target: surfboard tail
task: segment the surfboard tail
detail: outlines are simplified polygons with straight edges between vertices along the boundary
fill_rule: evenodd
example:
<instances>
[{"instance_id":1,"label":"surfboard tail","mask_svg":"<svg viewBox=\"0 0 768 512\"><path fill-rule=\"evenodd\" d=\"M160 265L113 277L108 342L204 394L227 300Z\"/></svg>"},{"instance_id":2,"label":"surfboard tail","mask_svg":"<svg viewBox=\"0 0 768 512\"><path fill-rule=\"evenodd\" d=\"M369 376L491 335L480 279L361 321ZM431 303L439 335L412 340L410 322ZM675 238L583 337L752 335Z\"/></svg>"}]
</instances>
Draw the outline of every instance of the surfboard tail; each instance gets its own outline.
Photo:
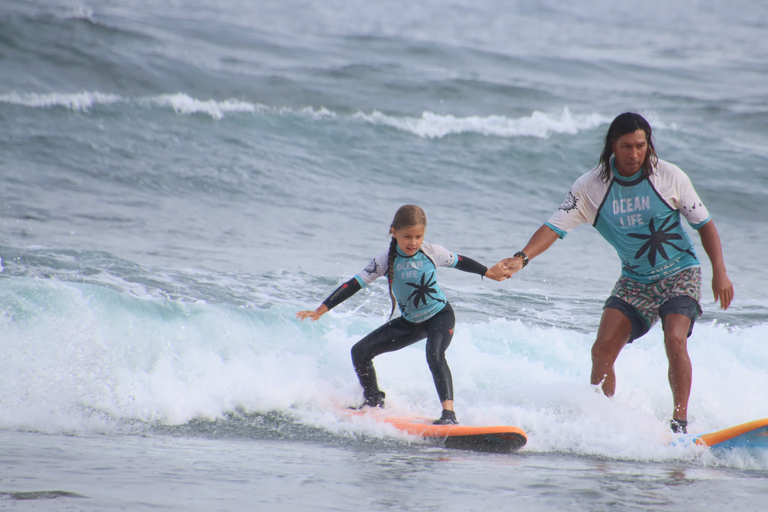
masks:
<instances>
[{"instance_id":1,"label":"surfboard tail","mask_svg":"<svg viewBox=\"0 0 768 512\"><path fill-rule=\"evenodd\" d=\"M527 443L527 436L517 433L499 433L497 434L488 434L466 435L448 436L444 439L443 444L446 448L468 450L495 453L509 453L521 449Z\"/></svg>"}]
</instances>

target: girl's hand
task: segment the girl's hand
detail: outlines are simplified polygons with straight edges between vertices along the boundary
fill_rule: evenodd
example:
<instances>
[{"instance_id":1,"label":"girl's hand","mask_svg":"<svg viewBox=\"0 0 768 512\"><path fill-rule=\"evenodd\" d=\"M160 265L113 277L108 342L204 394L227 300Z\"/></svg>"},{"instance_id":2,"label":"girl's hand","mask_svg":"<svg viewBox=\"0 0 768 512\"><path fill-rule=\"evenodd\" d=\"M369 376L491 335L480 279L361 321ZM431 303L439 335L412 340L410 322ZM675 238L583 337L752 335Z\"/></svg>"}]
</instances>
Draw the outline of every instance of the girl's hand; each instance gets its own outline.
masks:
<instances>
[{"instance_id":1,"label":"girl's hand","mask_svg":"<svg viewBox=\"0 0 768 512\"><path fill-rule=\"evenodd\" d=\"M309 310L300 311L296 313L296 318L302 320L309 318L313 321L317 320L324 314L328 311L327 305L323 304L313 311Z\"/></svg>"}]
</instances>

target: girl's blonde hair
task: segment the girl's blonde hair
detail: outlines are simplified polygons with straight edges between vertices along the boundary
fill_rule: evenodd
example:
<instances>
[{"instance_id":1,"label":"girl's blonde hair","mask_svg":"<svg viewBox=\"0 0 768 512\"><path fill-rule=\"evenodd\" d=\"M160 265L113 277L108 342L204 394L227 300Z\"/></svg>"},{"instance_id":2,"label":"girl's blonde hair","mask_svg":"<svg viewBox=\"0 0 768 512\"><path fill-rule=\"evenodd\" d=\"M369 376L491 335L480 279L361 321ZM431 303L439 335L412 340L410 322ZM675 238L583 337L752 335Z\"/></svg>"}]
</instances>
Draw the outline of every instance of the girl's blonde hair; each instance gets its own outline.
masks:
<instances>
[{"instance_id":1,"label":"girl's blonde hair","mask_svg":"<svg viewBox=\"0 0 768 512\"><path fill-rule=\"evenodd\" d=\"M400 207L397 211L393 219L390 227L396 231L407 228L419 225L427 226L427 220L426 215L423 209L417 205L408 204ZM390 316L390 320L394 313L396 302L392 289L392 285L394 273L394 263L396 255L397 241L393 236L390 244L388 256L388 265L387 274L389 290L392 306Z\"/></svg>"}]
</instances>

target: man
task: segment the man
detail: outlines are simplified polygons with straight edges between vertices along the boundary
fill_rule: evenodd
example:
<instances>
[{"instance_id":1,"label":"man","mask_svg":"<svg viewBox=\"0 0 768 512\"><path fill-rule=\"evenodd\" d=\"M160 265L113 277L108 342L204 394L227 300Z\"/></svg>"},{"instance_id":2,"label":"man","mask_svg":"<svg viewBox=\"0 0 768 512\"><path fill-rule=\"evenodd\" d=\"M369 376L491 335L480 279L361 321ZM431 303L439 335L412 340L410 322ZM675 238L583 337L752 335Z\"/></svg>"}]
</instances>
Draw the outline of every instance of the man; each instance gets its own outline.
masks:
<instances>
[{"instance_id":1,"label":"man","mask_svg":"<svg viewBox=\"0 0 768 512\"><path fill-rule=\"evenodd\" d=\"M686 342L700 313L701 269L692 244L680 221L680 213L699 234L713 269L712 289L723 310L727 309L734 295L733 286L726 272L719 235L714 224L686 174L676 166L658 159L653 144L651 127L642 116L630 112L619 115L610 125L598 166L578 179L557 211L531 238L523 250L497 264L509 277L581 223L591 223L616 250L622 261L622 273L604 307L592 353L591 384L601 385L605 396L613 396L616 386L614 364L624 345L642 336L661 318L666 352L669 362L668 376L674 400L674 408L670 426L673 432L687 433L687 407L692 383L692 369Z\"/></svg>"}]
</instances>

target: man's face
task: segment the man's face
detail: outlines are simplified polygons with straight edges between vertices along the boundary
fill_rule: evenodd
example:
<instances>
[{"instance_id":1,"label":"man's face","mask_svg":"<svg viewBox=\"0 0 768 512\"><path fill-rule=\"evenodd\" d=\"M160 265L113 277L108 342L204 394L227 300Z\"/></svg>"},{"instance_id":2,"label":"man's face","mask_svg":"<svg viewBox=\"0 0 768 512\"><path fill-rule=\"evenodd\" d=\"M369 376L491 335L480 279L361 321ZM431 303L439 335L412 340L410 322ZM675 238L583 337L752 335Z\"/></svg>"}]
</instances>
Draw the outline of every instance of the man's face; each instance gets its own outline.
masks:
<instances>
[{"instance_id":1,"label":"man's face","mask_svg":"<svg viewBox=\"0 0 768 512\"><path fill-rule=\"evenodd\" d=\"M626 177L631 176L638 172L643 164L648 150L648 145L645 131L641 129L636 130L638 131L620 136L611 146L615 155L615 164L619 174Z\"/></svg>"}]
</instances>

